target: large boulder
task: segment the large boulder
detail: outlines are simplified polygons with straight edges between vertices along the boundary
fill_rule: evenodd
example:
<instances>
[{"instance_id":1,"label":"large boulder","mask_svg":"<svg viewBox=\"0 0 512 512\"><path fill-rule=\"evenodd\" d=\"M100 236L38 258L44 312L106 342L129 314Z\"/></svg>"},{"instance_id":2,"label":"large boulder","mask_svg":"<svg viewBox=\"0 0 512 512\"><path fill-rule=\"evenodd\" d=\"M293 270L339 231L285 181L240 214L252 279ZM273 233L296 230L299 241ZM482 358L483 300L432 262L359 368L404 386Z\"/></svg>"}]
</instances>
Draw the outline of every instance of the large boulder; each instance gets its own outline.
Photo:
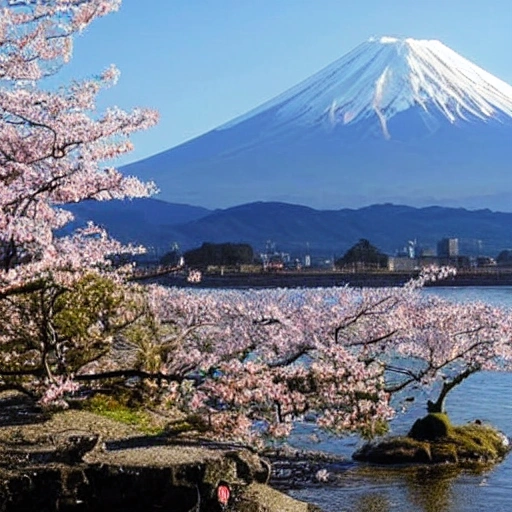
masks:
<instances>
[{"instance_id":1,"label":"large boulder","mask_svg":"<svg viewBox=\"0 0 512 512\"><path fill-rule=\"evenodd\" d=\"M483 425L479 423L472 423L462 426L453 426L445 414L437 413L432 413L416 421L407 436L399 436L391 437L375 442L367 443L353 454L354 460L385 464L424 463L454 463L463 465L467 464L482 463L488 464L498 462L507 454L510 449L508 438L502 433L490 426Z\"/></svg>"}]
</instances>

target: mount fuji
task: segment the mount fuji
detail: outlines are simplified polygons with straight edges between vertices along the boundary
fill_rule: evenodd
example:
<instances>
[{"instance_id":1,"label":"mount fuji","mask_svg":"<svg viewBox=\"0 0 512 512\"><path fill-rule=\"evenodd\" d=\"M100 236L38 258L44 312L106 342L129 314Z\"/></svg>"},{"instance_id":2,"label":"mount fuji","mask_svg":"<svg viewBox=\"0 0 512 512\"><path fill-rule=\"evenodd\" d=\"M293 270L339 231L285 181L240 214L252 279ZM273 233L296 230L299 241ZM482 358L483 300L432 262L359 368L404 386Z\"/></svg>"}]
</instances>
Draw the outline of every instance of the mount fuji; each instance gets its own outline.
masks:
<instances>
[{"instance_id":1,"label":"mount fuji","mask_svg":"<svg viewBox=\"0 0 512 512\"><path fill-rule=\"evenodd\" d=\"M249 112L205 134L176 147L121 168L124 173L155 181L160 190L159 199L211 208L223 208L255 201L277 201L304 205L319 209L356 208L372 204L391 202L418 207L435 204L439 205L512 211L512 87L469 61L438 41L383 37L370 39L324 69L287 91Z\"/></svg>"}]
</instances>

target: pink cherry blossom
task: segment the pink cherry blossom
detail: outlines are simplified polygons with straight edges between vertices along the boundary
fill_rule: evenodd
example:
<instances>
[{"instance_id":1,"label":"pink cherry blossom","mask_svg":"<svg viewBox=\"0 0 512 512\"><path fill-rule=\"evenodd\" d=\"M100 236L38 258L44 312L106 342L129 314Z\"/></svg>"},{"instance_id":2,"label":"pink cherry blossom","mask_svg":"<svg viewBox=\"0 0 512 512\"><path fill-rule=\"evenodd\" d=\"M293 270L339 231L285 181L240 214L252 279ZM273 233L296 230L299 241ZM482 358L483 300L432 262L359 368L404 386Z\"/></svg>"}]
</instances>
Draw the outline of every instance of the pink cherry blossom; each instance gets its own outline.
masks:
<instances>
[{"instance_id":1,"label":"pink cherry blossom","mask_svg":"<svg viewBox=\"0 0 512 512\"><path fill-rule=\"evenodd\" d=\"M446 273L444 269L437 275L434 270L401 288L360 289L346 288L286 290L226 290L172 289L154 286L147 289L153 314L162 325L172 325L174 342L162 364L164 374L174 377L183 384L172 387L172 402L182 409L201 415L212 436L247 442L289 435L295 422L312 413L320 427L338 435L355 430L373 436L401 408L400 393L411 386L420 385L428 389L436 382L446 386L445 392L475 371L512 369L512 325L508 312L482 304L455 304L423 294L420 287L425 281ZM154 342L169 344L168 339ZM185 388L182 379L189 380Z\"/></svg>"},{"instance_id":2,"label":"pink cherry blossom","mask_svg":"<svg viewBox=\"0 0 512 512\"><path fill-rule=\"evenodd\" d=\"M120 2L116 0L62 0L58 2L12 2L1 4L0 29L0 154L0 257L2 271L0 277L0 294L8 294L27 286L28 282L40 281L62 269L72 268L77 271L91 267L108 265L108 254L132 249L113 242L100 230L91 226L64 239L56 238L54 233L73 218L64 205L88 199L103 200L146 196L156 190L153 184L144 184L132 177L127 177L105 164L131 149L130 134L135 131L148 128L157 121L158 115L155 111L138 109L128 113L113 107L102 113L95 113L95 99L100 90L115 83L120 72L113 66L91 79L72 83L57 90L46 89L39 84L45 76L55 73L71 56L73 37L96 19L118 9Z\"/></svg>"},{"instance_id":3,"label":"pink cherry blossom","mask_svg":"<svg viewBox=\"0 0 512 512\"><path fill-rule=\"evenodd\" d=\"M92 223L65 237L55 236L72 218L65 205L88 199L97 201L147 196L157 189L113 168L111 161L131 150L130 134L156 124L158 113L143 108L127 112L115 107L97 113L95 100L103 88L114 85L120 73L112 66L98 75L54 90L44 87L44 78L58 71L72 56L72 39L97 18L118 9L120 0L61 0L53 2L0 1L0 294L4 324L0 337L0 370L15 368L32 377L32 388L40 388L41 403L57 402L80 383L108 371L153 382L152 392L187 416L199 418L207 436L257 444L269 438L284 437L307 415L316 419L317 425L335 434L357 431L374 436L396 412L402 392L412 386L442 387L429 406L441 410L446 393L473 373L482 370L499 371L512 369L512 321L508 312L482 304L455 304L421 294L423 284L450 276L452 269L425 269L420 277L401 288L361 289L349 288L245 291L180 289L125 284L132 265L114 268L112 254L143 251L140 247L124 246ZM116 312L121 323L134 327L103 340L109 351L71 374L54 370L66 365L66 344L57 338L51 319L54 297L91 275L107 276L129 296L130 306ZM99 319L86 333L93 339L103 328ZM192 271L188 280L198 284L202 275ZM36 296L39 317L30 309Z\"/></svg>"}]
</instances>

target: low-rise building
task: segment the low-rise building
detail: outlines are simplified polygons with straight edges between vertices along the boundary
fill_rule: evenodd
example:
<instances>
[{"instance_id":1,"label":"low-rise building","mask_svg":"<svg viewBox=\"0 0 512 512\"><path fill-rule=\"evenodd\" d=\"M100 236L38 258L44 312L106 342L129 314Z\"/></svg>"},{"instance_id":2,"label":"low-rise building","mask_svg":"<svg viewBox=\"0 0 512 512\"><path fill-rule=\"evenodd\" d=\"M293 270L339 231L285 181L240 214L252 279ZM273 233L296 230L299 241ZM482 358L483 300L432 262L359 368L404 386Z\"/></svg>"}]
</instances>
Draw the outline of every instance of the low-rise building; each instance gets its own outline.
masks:
<instances>
[{"instance_id":1,"label":"low-rise building","mask_svg":"<svg viewBox=\"0 0 512 512\"><path fill-rule=\"evenodd\" d=\"M412 271L417 270L419 266L418 259L414 258L407 257L403 257L397 256L399 257L388 257L388 270L395 272L408 271Z\"/></svg>"}]
</instances>

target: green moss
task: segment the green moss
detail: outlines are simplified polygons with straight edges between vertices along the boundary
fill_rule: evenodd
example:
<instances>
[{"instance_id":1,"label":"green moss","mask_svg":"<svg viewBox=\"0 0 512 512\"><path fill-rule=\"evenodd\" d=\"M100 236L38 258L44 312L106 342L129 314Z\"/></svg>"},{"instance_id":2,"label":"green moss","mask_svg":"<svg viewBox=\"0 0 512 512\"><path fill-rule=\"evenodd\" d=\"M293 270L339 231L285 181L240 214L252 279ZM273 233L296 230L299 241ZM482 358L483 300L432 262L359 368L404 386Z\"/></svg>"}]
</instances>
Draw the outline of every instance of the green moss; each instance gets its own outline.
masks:
<instances>
[{"instance_id":1,"label":"green moss","mask_svg":"<svg viewBox=\"0 0 512 512\"><path fill-rule=\"evenodd\" d=\"M470 424L462 426L453 426L446 414L434 413L416 421L408 436L387 438L378 443L369 443L353 455L355 459L386 464L407 463L438 463L442 462L457 463L491 463L499 461L508 453L509 448L505 442L503 434L491 427L478 424Z\"/></svg>"},{"instance_id":2,"label":"green moss","mask_svg":"<svg viewBox=\"0 0 512 512\"><path fill-rule=\"evenodd\" d=\"M352 456L356 460L367 461L382 464L397 464L417 462L431 462L430 444L424 441L420 441L404 436L397 436L385 439L377 443L369 443L365 445Z\"/></svg>"},{"instance_id":3,"label":"green moss","mask_svg":"<svg viewBox=\"0 0 512 512\"><path fill-rule=\"evenodd\" d=\"M447 414L445 413L430 413L426 416L429 417L434 418L436 422L440 423L445 426L444 427L447 431L453 427L449 418Z\"/></svg>"},{"instance_id":4,"label":"green moss","mask_svg":"<svg viewBox=\"0 0 512 512\"><path fill-rule=\"evenodd\" d=\"M429 443L431 458L431 462L436 463L442 463L446 462L451 463L457 463L464 458L459 456L458 447L454 444L449 442L443 443L445 442L437 442Z\"/></svg>"},{"instance_id":5,"label":"green moss","mask_svg":"<svg viewBox=\"0 0 512 512\"><path fill-rule=\"evenodd\" d=\"M162 426L157 424L148 412L139 408L131 407L114 397L102 394L97 394L92 397L82 404L81 408L102 416L124 424L135 426L144 433L149 434L159 434L163 432Z\"/></svg>"},{"instance_id":6,"label":"green moss","mask_svg":"<svg viewBox=\"0 0 512 512\"><path fill-rule=\"evenodd\" d=\"M470 424L464 426L454 427L447 439L456 446L459 457L466 459L481 459L485 460L503 457L508 452L508 447L503 444L503 435L498 431L492 427L474 424Z\"/></svg>"}]
</instances>

